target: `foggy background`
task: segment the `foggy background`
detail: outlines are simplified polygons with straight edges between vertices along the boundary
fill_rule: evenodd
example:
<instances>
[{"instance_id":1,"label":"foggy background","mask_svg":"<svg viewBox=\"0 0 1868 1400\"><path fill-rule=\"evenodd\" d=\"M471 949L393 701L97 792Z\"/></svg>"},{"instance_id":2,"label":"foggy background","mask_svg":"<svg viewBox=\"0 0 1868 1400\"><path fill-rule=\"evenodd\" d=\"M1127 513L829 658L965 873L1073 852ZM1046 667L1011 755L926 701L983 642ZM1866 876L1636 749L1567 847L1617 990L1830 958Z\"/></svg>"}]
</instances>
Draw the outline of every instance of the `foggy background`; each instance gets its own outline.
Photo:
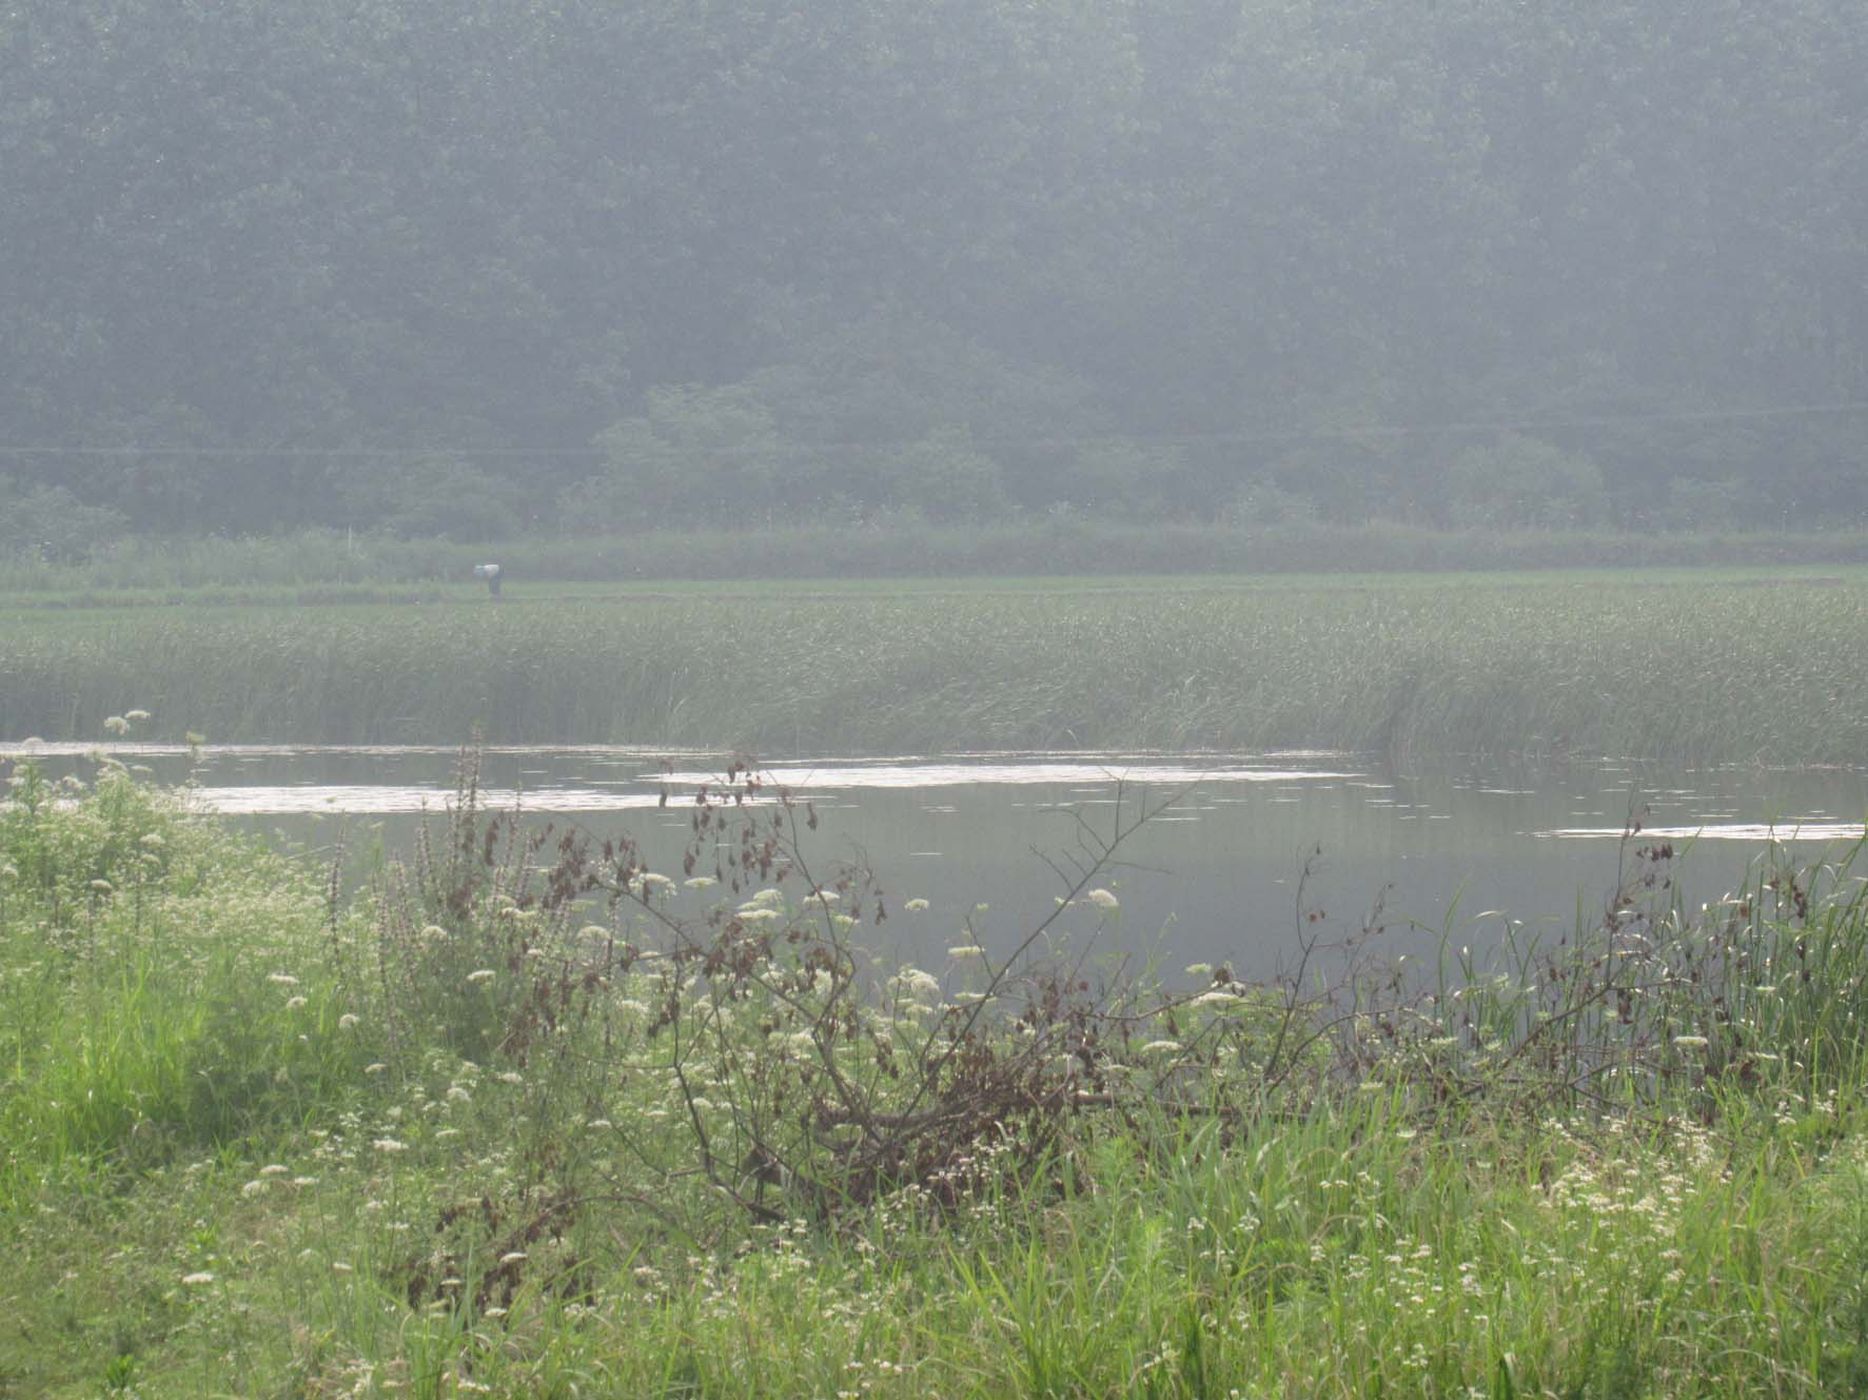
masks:
<instances>
[{"instance_id":1,"label":"foggy background","mask_svg":"<svg viewBox=\"0 0 1868 1400\"><path fill-rule=\"evenodd\" d=\"M716 0L224 0L24 0L0 15L0 543L77 552L125 530L251 532L319 525L460 537L799 520L963 522L1079 513L1131 520L1394 520L1432 526L1702 528L1863 523L1868 494L1868 259L1868 11L1857 0L1237 3L1202 0Z\"/></svg>"}]
</instances>

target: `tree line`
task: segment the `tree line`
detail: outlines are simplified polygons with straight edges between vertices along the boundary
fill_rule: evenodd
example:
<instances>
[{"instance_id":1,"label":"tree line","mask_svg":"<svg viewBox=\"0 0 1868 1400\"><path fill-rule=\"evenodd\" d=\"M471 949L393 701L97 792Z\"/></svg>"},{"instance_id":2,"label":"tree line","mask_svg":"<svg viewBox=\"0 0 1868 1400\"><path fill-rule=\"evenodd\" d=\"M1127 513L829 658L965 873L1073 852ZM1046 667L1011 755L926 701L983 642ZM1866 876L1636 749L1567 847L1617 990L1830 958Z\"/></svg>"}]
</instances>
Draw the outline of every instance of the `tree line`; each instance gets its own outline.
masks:
<instances>
[{"instance_id":1,"label":"tree line","mask_svg":"<svg viewBox=\"0 0 1868 1400\"><path fill-rule=\"evenodd\" d=\"M1867 511L1868 195L1868 11L1852 0L1645 2L1126 0L343 0L220 0L20 0L0 23L0 543L83 541L119 530L256 532L316 524L459 536L826 518L964 521L1075 511L1132 518L1396 520L1475 526L1778 526L1860 519Z\"/></svg>"}]
</instances>

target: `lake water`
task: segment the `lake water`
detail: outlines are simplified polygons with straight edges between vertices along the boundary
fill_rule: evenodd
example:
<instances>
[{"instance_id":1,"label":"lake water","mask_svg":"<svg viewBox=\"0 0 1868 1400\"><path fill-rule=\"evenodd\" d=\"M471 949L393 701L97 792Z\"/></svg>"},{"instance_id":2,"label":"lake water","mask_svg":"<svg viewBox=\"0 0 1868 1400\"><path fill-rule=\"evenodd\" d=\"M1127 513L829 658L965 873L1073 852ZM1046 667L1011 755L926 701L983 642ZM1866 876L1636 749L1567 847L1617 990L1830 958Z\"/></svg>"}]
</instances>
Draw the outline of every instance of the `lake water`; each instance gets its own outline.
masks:
<instances>
[{"instance_id":1,"label":"lake water","mask_svg":"<svg viewBox=\"0 0 1868 1400\"><path fill-rule=\"evenodd\" d=\"M1389 951L1431 952L1444 925L1455 945L1497 946L1501 913L1557 933L1600 911L1617 882L1627 821L1639 812L1647 836L1685 851L1672 867L1689 900L1710 901L1737 885L1767 838L1790 839L1811 859L1861 838L1868 786L1860 772L1727 769L1659 772L1631 762L1525 768L1474 763L1396 772L1365 756L1292 751L1267 755L986 754L790 761L763 771L812 801L821 819L805 850L820 878L841 861L864 861L879 874L894 914L881 934L901 956L938 964L968 919L989 947L1005 948L1051 911L1085 827L1103 837L1146 805L1168 805L1119 849L1116 864L1095 879L1120 899L1119 914L1073 909L1064 922L1075 938L1167 964L1228 962L1244 976L1266 976L1290 962L1300 925L1338 939L1362 928L1378 905ZM424 811L438 816L453 798L456 750L444 746L343 747L208 746L193 769L202 804L322 855L333 849L405 851ZM481 774L489 803L518 803L539 821L573 822L600 838L623 830L640 842L653 864L677 874L695 787L720 776L718 756L597 747L487 748ZM189 751L171 746L116 744L101 747L167 781L190 775ZM32 751L51 772L87 771L87 745L0 746L0 762ZM698 910L705 894L683 890L675 902ZM908 899L928 900L926 912L904 912Z\"/></svg>"}]
</instances>

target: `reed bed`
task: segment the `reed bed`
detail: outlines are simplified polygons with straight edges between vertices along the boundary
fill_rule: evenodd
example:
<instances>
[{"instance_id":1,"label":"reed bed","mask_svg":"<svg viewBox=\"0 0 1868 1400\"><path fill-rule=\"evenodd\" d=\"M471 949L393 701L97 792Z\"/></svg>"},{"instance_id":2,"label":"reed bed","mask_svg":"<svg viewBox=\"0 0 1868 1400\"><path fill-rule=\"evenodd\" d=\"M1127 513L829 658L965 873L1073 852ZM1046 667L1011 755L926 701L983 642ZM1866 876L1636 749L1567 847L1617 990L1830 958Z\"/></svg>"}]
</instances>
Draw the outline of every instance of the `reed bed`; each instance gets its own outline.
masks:
<instances>
[{"instance_id":1,"label":"reed bed","mask_svg":"<svg viewBox=\"0 0 1868 1400\"><path fill-rule=\"evenodd\" d=\"M0 622L0 739L84 737L131 706L154 710L157 733L234 740L396 742L481 731L493 742L610 742L736 748L764 755L1066 746L1244 750L1317 746L1409 756L1527 751L1674 762L1868 763L1868 583L1852 577L1771 586L1713 575L1670 586L1640 577L1259 586L1237 581L1145 582L1103 588L1020 586L808 593L778 589L600 598L526 596L381 607L26 610Z\"/></svg>"},{"instance_id":2,"label":"reed bed","mask_svg":"<svg viewBox=\"0 0 1868 1400\"><path fill-rule=\"evenodd\" d=\"M21 776L0 816L0 1231L11 1267L0 1291L0 1389L71 1394L1020 1396L1845 1395L1868 1385L1868 1143L1861 1106L1868 1047L1868 904L1848 853L1805 869L1764 851L1748 884L1703 911L1676 906L1667 847L1629 836L1627 882L1602 917L1555 946L1445 951L1423 977L1371 961L1357 943L1309 944L1289 981L1244 985L1219 965L1130 979L1095 955L1123 912L1100 880L1133 825L1083 829L1051 918L1002 961L960 937L941 967L879 964L862 947L882 916L961 920L964 895L894 907L871 872L815 863L807 807L737 771L694 803L694 868L645 869L627 839L600 846L479 809L469 759L451 817L354 895L106 766L91 785Z\"/></svg>"}]
</instances>

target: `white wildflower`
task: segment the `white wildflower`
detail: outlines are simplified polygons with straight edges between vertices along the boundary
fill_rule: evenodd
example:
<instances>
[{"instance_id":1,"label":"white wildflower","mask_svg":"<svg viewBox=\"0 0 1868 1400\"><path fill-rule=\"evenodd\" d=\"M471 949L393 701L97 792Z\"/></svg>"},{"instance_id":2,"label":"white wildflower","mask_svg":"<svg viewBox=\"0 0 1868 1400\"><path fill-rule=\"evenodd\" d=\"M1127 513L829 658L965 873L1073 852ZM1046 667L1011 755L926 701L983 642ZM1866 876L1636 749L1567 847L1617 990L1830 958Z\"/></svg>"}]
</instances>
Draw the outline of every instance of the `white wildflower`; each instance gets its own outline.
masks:
<instances>
[{"instance_id":1,"label":"white wildflower","mask_svg":"<svg viewBox=\"0 0 1868 1400\"><path fill-rule=\"evenodd\" d=\"M906 901L903 907L908 912L915 913L926 912L930 906L929 901L925 898L913 898Z\"/></svg>"},{"instance_id":2,"label":"white wildflower","mask_svg":"<svg viewBox=\"0 0 1868 1400\"><path fill-rule=\"evenodd\" d=\"M185 1275L181 1281L186 1286L201 1286L213 1283L216 1277L212 1272L200 1271Z\"/></svg>"},{"instance_id":3,"label":"white wildflower","mask_svg":"<svg viewBox=\"0 0 1868 1400\"><path fill-rule=\"evenodd\" d=\"M297 986L299 979L292 975L282 972L275 972L268 975L268 981L273 984L284 986Z\"/></svg>"},{"instance_id":4,"label":"white wildflower","mask_svg":"<svg viewBox=\"0 0 1868 1400\"><path fill-rule=\"evenodd\" d=\"M948 957L958 960L980 959L983 955L983 949L976 945L960 945L947 948Z\"/></svg>"},{"instance_id":5,"label":"white wildflower","mask_svg":"<svg viewBox=\"0 0 1868 1400\"><path fill-rule=\"evenodd\" d=\"M1088 892L1084 897L1087 902L1101 909L1108 910L1114 910L1120 907L1118 897L1108 889L1099 887Z\"/></svg>"},{"instance_id":6,"label":"white wildflower","mask_svg":"<svg viewBox=\"0 0 1868 1400\"><path fill-rule=\"evenodd\" d=\"M898 992L909 997L932 998L939 996L941 989L939 980L929 973L913 967L903 967L892 980L892 984Z\"/></svg>"},{"instance_id":7,"label":"white wildflower","mask_svg":"<svg viewBox=\"0 0 1868 1400\"><path fill-rule=\"evenodd\" d=\"M469 983L480 984L493 980L497 975L495 970L482 968L468 974L466 979Z\"/></svg>"},{"instance_id":8,"label":"white wildflower","mask_svg":"<svg viewBox=\"0 0 1868 1400\"><path fill-rule=\"evenodd\" d=\"M372 1145L375 1150L387 1154L401 1153L407 1150L407 1144L399 1140L389 1137L374 1139Z\"/></svg>"}]
</instances>

